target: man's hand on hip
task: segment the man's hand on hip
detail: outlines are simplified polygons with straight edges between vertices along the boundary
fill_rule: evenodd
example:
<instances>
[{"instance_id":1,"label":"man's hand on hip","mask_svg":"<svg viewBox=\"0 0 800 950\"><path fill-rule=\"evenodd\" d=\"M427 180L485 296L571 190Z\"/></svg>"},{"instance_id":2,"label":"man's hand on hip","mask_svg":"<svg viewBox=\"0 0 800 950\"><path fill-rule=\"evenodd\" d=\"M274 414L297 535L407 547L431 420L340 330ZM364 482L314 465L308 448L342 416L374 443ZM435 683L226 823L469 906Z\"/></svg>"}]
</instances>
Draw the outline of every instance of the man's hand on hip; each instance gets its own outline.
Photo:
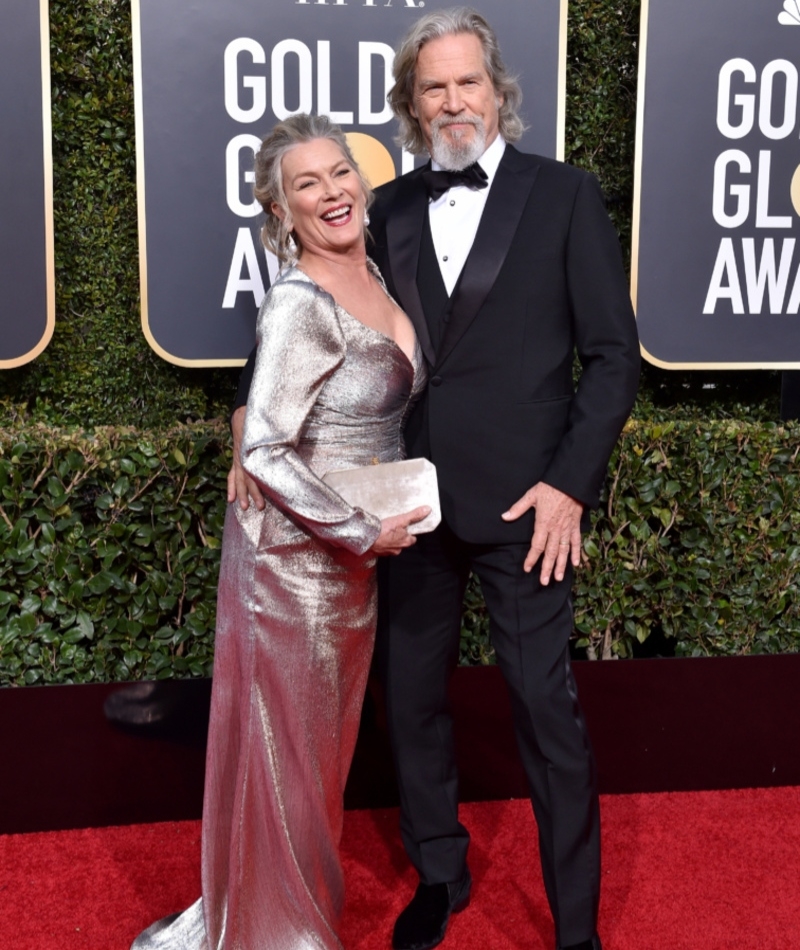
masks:
<instances>
[{"instance_id":1,"label":"man's hand on hip","mask_svg":"<svg viewBox=\"0 0 800 950\"><path fill-rule=\"evenodd\" d=\"M582 503L544 482L539 482L530 489L501 516L506 521L516 520L531 508L535 508L535 523L531 546L524 563L524 570L529 573L541 556L540 582L548 586L553 573L557 582L563 580L568 560L576 567L580 565L581 545L580 523L583 510Z\"/></svg>"},{"instance_id":2,"label":"man's hand on hip","mask_svg":"<svg viewBox=\"0 0 800 950\"><path fill-rule=\"evenodd\" d=\"M248 509L251 499L258 510L263 510L265 506L265 501L257 482L248 475L241 463L241 447L246 407L240 406L233 414L231 420L231 426L233 438L233 463L227 477L227 499L230 504L237 500L243 510Z\"/></svg>"}]
</instances>

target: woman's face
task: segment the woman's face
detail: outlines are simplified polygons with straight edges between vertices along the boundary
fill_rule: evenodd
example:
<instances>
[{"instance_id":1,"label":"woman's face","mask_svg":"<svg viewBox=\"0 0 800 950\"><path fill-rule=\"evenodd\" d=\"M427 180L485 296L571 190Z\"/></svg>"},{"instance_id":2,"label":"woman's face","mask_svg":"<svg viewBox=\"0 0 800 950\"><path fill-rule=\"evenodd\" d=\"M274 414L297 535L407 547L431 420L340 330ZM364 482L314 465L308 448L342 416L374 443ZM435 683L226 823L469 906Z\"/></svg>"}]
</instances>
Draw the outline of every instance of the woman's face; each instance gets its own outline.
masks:
<instances>
[{"instance_id":1,"label":"woman's face","mask_svg":"<svg viewBox=\"0 0 800 950\"><path fill-rule=\"evenodd\" d=\"M297 146L283 156L282 163L283 185L291 217L290 224L297 234L303 251L330 252L342 252L364 242L365 199L359 175L349 163L338 145L330 139L317 139ZM273 203L273 212L283 217L283 210Z\"/></svg>"}]
</instances>

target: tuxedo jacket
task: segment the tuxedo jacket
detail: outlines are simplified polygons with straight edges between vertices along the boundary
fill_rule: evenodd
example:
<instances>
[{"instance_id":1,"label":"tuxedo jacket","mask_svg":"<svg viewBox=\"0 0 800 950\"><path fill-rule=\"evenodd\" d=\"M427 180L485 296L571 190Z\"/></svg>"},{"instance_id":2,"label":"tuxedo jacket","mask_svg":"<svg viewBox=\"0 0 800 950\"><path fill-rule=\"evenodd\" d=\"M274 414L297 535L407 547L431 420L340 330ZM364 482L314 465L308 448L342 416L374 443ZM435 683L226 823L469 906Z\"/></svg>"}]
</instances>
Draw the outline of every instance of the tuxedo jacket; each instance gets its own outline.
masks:
<instances>
[{"instance_id":1,"label":"tuxedo jacket","mask_svg":"<svg viewBox=\"0 0 800 950\"><path fill-rule=\"evenodd\" d=\"M457 285L448 298L435 258L428 220L428 197L419 168L377 189L375 202L370 208L372 244L367 248L383 275L390 293L412 320L428 363L429 383L425 395L410 416L405 434L408 455L428 457L437 467L443 518L464 541L491 544L530 541L534 512L512 523L503 522L500 515L540 480L580 500L588 508L597 506L611 451L634 402L639 376L639 343L619 246L596 178L578 169L540 156L523 154L508 144L490 189L475 240ZM575 353L582 365L577 385L573 382Z\"/></svg>"}]
</instances>

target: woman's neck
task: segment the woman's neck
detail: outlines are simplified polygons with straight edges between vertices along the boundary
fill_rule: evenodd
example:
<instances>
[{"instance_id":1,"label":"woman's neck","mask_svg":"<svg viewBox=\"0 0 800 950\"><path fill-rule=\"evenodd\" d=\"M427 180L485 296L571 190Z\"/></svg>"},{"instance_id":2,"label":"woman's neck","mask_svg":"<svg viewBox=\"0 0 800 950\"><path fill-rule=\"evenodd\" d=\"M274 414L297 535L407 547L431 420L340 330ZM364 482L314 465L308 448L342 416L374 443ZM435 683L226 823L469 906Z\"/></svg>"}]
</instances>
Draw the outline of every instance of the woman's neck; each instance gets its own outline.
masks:
<instances>
[{"instance_id":1,"label":"woman's neck","mask_svg":"<svg viewBox=\"0 0 800 950\"><path fill-rule=\"evenodd\" d=\"M362 242L359 246L339 252L304 248L299 256L298 264L302 270L319 283L334 282L342 279L353 280L358 280L361 276L368 277L369 273L366 265L367 259L365 246Z\"/></svg>"}]
</instances>

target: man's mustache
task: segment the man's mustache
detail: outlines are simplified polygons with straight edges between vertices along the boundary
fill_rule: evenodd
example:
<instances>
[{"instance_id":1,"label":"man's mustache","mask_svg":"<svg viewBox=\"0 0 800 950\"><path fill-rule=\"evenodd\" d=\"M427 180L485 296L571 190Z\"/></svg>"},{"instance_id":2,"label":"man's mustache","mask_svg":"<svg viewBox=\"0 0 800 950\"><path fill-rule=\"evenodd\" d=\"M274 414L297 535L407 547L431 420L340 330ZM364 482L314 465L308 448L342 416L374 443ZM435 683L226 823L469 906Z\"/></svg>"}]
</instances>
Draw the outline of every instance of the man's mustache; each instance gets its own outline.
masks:
<instances>
[{"instance_id":1,"label":"man's mustache","mask_svg":"<svg viewBox=\"0 0 800 950\"><path fill-rule=\"evenodd\" d=\"M459 124L470 124L477 127L481 127L483 123L480 117L463 114L458 115L442 117L435 119L432 123L432 129L439 130L450 125Z\"/></svg>"}]
</instances>

